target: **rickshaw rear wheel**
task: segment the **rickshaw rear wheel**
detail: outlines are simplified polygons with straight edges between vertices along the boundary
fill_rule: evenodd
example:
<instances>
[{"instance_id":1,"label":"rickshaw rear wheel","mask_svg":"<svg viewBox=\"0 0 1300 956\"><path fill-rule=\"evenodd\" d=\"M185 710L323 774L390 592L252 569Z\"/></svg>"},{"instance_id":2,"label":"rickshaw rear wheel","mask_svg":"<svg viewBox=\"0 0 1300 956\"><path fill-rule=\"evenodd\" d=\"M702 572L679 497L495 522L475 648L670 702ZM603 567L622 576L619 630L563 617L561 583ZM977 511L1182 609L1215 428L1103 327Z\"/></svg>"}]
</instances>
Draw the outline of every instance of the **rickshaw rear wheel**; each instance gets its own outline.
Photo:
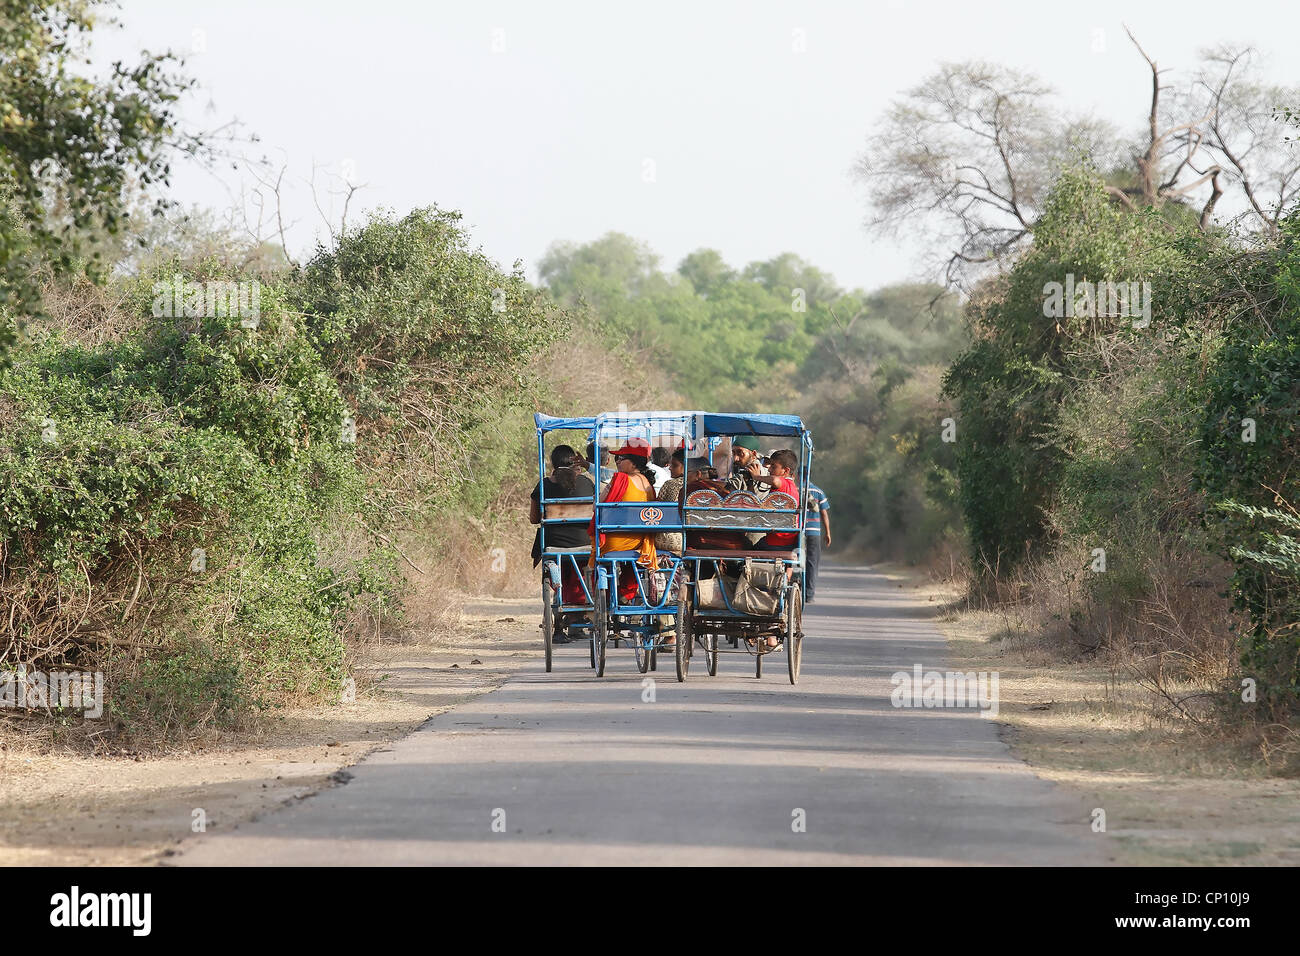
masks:
<instances>
[{"instance_id":1,"label":"rickshaw rear wheel","mask_svg":"<svg viewBox=\"0 0 1300 956\"><path fill-rule=\"evenodd\" d=\"M705 636L706 648L705 656L707 672L709 676L716 676L718 664L718 637L716 633L710 633Z\"/></svg>"},{"instance_id":2,"label":"rickshaw rear wheel","mask_svg":"<svg viewBox=\"0 0 1300 956\"><path fill-rule=\"evenodd\" d=\"M684 582L679 594L677 622L674 649L674 655L677 681L682 682L688 677L690 657L690 647L693 641L693 626L690 588Z\"/></svg>"},{"instance_id":3,"label":"rickshaw rear wheel","mask_svg":"<svg viewBox=\"0 0 1300 956\"><path fill-rule=\"evenodd\" d=\"M600 589L596 593L593 611L592 644L593 665L596 670L596 677L603 677L605 668L606 654L606 645L608 637L608 596L607 591Z\"/></svg>"},{"instance_id":4,"label":"rickshaw rear wheel","mask_svg":"<svg viewBox=\"0 0 1300 956\"><path fill-rule=\"evenodd\" d=\"M801 666L802 648L802 591L800 587L792 587L786 605L785 638L790 684L797 684Z\"/></svg>"},{"instance_id":5,"label":"rickshaw rear wheel","mask_svg":"<svg viewBox=\"0 0 1300 956\"><path fill-rule=\"evenodd\" d=\"M649 670L651 662L651 649L647 644L647 635L640 633L633 633L632 636L638 672L644 674Z\"/></svg>"},{"instance_id":6,"label":"rickshaw rear wheel","mask_svg":"<svg viewBox=\"0 0 1300 956\"><path fill-rule=\"evenodd\" d=\"M555 626L555 616L553 604L555 589L548 573L544 572L542 587L542 625L545 653L545 668L548 673L552 671L553 641Z\"/></svg>"}]
</instances>

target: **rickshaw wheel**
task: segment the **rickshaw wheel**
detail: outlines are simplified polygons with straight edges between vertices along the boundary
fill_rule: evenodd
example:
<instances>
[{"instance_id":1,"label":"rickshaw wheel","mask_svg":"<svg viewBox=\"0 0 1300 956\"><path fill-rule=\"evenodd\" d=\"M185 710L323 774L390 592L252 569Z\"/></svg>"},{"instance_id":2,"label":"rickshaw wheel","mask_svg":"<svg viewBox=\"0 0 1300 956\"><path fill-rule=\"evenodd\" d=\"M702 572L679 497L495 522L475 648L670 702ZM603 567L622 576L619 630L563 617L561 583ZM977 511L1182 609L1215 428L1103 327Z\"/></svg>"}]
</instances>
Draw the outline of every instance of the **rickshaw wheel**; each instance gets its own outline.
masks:
<instances>
[{"instance_id":1,"label":"rickshaw wheel","mask_svg":"<svg viewBox=\"0 0 1300 956\"><path fill-rule=\"evenodd\" d=\"M635 633L632 635L638 672L644 674L649 670L651 662L651 651L646 642L646 638L644 634Z\"/></svg>"},{"instance_id":2,"label":"rickshaw wheel","mask_svg":"<svg viewBox=\"0 0 1300 956\"><path fill-rule=\"evenodd\" d=\"M785 638L790 684L797 684L800 671L802 654L802 589L794 586L790 592L786 607Z\"/></svg>"},{"instance_id":3,"label":"rickshaw wheel","mask_svg":"<svg viewBox=\"0 0 1300 956\"><path fill-rule=\"evenodd\" d=\"M694 639L691 600L689 587L683 583L679 596L674 653L677 680L682 683L688 675L690 659L690 648Z\"/></svg>"},{"instance_id":4,"label":"rickshaw wheel","mask_svg":"<svg viewBox=\"0 0 1300 956\"><path fill-rule=\"evenodd\" d=\"M542 587L542 625L545 653L545 667L548 674L552 669L553 641L555 618L553 605L554 595L554 586L548 574L544 572Z\"/></svg>"},{"instance_id":5,"label":"rickshaw wheel","mask_svg":"<svg viewBox=\"0 0 1300 956\"><path fill-rule=\"evenodd\" d=\"M718 641L718 637L716 633L711 633L706 636L706 651L705 655L707 672L709 676L716 676L719 656L717 648Z\"/></svg>"},{"instance_id":6,"label":"rickshaw wheel","mask_svg":"<svg viewBox=\"0 0 1300 956\"><path fill-rule=\"evenodd\" d=\"M756 678L762 678L762 662L766 649L766 639L761 636L757 639L757 644L755 650Z\"/></svg>"},{"instance_id":7,"label":"rickshaw wheel","mask_svg":"<svg viewBox=\"0 0 1300 956\"><path fill-rule=\"evenodd\" d=\"M593 666L596 670L596 677L603 677L606 658L606 644L608 636L608 593L604 590L597 590L593 610L592 645Z\"/></svg>"}]
</instances>

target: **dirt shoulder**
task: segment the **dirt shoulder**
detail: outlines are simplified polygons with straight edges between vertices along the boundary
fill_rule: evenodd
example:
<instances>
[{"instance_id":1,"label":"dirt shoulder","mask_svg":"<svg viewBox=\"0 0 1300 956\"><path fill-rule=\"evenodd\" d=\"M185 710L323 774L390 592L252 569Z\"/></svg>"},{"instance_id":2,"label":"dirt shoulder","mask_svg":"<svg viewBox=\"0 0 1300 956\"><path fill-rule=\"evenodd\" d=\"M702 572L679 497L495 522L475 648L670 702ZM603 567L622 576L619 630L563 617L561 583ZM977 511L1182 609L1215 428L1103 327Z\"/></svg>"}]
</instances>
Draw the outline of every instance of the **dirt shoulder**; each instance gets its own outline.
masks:
<instances>
[{"instance_id":1,"label":"dirt shoulder","mask_svg":"<svg viewBox=\"0 0 1300 956\"><path fill-rule=\"evenodd\" d=\"M163 861L176 843L192 835L200 818L207 832L230 827L335 783L334 776L388 743L413 731L429 718L496 687L522 664L541 655L534 605L520 600L477 598L466 609L460 624L439 639L380 647L368 668L370 689L359 693L355 702L335 706L279 712L257 734L225 735L199 748L160 755L95 756L35 748L9 735L0 748L0 865L140 865Z\"/></svg>"},{"instance_id":2,"label":"dirt shoulder","mask_svg":"<svg viewBox=\"0 0 1300 956\"><path fill-rule=\"evenodd\" d=\"M935 609L935 621L948 639L950 667L964 671L998 671L1000 698L1000 735L1038 775L1083 793L1094 807L1105 810L1106 837L1113 841L1121 865L1300 865L1300 780L1270 777L1258 758L1223 735L1199 731L1185 722L1167 719L1151 694L1122 673L1097 664L1062 662L1032 645L1017 642L998 613L953 608L960 595L954 586L935 583L907 568L889 564L876 568Z\"/></svg>"}]
</instances>

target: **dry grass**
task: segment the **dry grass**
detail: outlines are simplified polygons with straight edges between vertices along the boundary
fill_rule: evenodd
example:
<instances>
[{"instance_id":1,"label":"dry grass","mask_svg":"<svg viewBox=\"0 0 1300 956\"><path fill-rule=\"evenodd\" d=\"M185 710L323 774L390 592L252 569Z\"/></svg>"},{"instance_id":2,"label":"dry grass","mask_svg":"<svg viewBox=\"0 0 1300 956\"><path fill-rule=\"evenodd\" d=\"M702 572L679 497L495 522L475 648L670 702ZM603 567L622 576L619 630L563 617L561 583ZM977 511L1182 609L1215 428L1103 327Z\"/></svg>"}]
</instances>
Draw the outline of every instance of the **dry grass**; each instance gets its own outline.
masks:
<instances>
[{"instance_id":1,"label":"dry grass","mask_svg":"<svg viewBox=\"0 0 1300 956\"><path fill-rule=\"evenodd\" d=\"M1147 587L1135 596L1132 578L1117 580L1090 569L1087 551L1062 547L1050 557L1010 574L986 575L978 585L963 588L959 575L947 578L964 593L957 608L987 612L997 618L996 641L1047 664L1089 662L1115 670L1146 688L1171 715L1196 722L1212 718L1212 704L1235 672L1234 629L1242 624L1225 596L1230 568L1215 559L1164 554L1141 568Z\"/></svg>"},{"instance_id":2,"label":"dry grass","mask_svg":"<svg viewBox=\"0 0 1300 956\"><path fill-rule=\"evenodd\" d=\"M923 590L941 606L938 621L947 638L952 667L999 672L999 722L1004 739L1040 775L1087 794L1107 815L1107 832L1118 844L1123 862L1145 865L1294 865L1300 862L1300 781L1278 777L1294 766L1282 751L1295 740L1277 727L1268 732L1230 721L1199 695L1218 687L1231 662L1224 637L1213 635L1212 615L1226 613L1211 588L1171 584L1127 615L1114 610L1104 617L1096 607L1087 617L1070 620L1068 579L1059 593L1045 588L1063 569L1041 568L1002 589L1004 600L972 599L960 578L928 577L910 569L892 568L890 572L914 589Z\"/></svg>"},{"instance_id":3,"label":"dry grass","mask_svg":"<svg viewBox=\"0 0 1300 956\"><path fill-rule=\"evenodd\" d=\"M30 323L25 331L31 337L41 337L50 333L57 333L65 341L92 348L123 340L128 334L141 328L145 323L138 310L127 301L128 287L125 283L96 284L85 278L78 278L65 283L49 281L42 285L42 298L47 317Z\"/></svg>"}]
</instances>

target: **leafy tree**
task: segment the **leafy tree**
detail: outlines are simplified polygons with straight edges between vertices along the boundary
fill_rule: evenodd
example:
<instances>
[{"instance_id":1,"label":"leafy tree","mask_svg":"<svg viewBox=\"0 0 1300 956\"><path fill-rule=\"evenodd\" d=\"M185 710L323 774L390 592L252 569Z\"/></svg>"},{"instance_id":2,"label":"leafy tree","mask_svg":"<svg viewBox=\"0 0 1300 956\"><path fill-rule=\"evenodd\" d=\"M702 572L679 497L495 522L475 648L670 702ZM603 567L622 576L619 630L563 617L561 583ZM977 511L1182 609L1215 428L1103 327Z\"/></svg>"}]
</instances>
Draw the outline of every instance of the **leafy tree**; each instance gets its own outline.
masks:
<instances>
[{"instance_id":1,"label":"leafy tree","mask_svg":"<svg viewBox=\"0 0 1300 956\"><path fill-rule=\"evenodd\" d=\"M830 303L841 294L830 276L791 253L784 253L770 260L751 263L744 269L744 278L758 283L771 292L787 300L792 300L794 289L802 290L805 305L810 306Z\"/></svg>"},{"instance_id":2,"label":"leafy tree","mask_svg":"<svg viewBox=\"0 0 1300 956\"><path fill-rule=\"evenodd\" d=\"M524 277L520 262L508 273L471 244L457 212L428 207L396 219L380 212L343 234L331 249L320 248L292 289L308 331L355 413L358 449L384 489L403 489L403 508L417 516L436 500L444 500L470 478L470 456L461 439L487 412L525 395L524 360L564 332L567 320Z\"/></svg>"},{"instance_id":3,"label":"leafy tree","mask_svg":"<svg viewBox=\"0 0 1300 956\"><path fill-rule=\"evenodd\" d=\"M722 287L735 280L736 274L725 262L721 253L713 249L699 249L687 255L678 266L677 272L688 280L697 294L706 298L714 294Z\"/></svg>"},{"instance_id":4,"label":"leafy tree","mask_svg":"<svg viewBox=\"0 0 1300 956\"><path fill-rule=\"evenodd\" d=\"M52 3L5 0L0 11L0 200L8 209L0 218L0 314L12 321L39 311L39 284L35 273L45 264L65 273L76 268L79 234L94 227L116 234L124 221L124 193L131 182L145 186L168 182L170 148L195 149L196 141L179 133L173 109L177 100L191 84L176 72L176 59L169 54L143 54L137 64L114 63L106 77L90 75L89 34L97 24L114 22L101 13L113 5L99 0L58 0Z\"/></svg>"},{"instance_id":5,"label":"leafy tree","mask_svg":"<svg viewBox=\"0 0 1300 956\"><path fill-rule=\"evenodd\" d=\"M554 243L539 263L540 278L557 297L563 300L575 300L579 292L597 308L607 309L626 299L639 298L651 292L662 278L658 268L659 259L646 244L621 233L611 232L598 240L584 244Z\"/></svg>"},{"instance_id":6,"label":"leafy tree","mask_svg":"<svg viewBox=\"0 0 1300 956\"><path fill-rule=\"evenodd\" d=\"M943 441L942 421L953 413L937 394L943 369L968 341L956 298L930 285L901 285L842 297L833 304L833 322L821 333L799 372L800 396L797 407L815 432L815 478L834 500L839 524L873 552L921 560L960 529L953 474L953 445Z\"/></svg>"},{"instance_id":7,"label":"leafy tree","mask_svg":"<svg viewBox=\"0 0 1300 956\"><path fill-rule=\"evenodd\" d=\"M941 368L968 342L955 299L933 284L893 286L870 293L843 293L829 275L790 252L733 270L716 250L699 249L684 257L674 277L660 272L652 249L627 237L612 233L590 244L553 246L540 270L549 288L566 304L586 303L592 310L581 333L604 338L612 348L635 348L646 354L690 406L801 413L815 430L817 480L836 500L846 541L857 528L859 541L877 551L922 556L955 530L961 520L955 504L951 446L941 441L939 422L948 415L937 395ZM609 395L601 403L613 407L622 396Z\"/></svg>"},{"instance_id":8,"label":"leafy tree","mask_svg":"<svg viewBox=\"0 0 1300 956\"><path fill-rule=\"evenodd\" d=\"M1090 309L1072 309L1073 315L1049 316L1046 300L1050 283L1064 283L1069 275L1080 281L1150 282L1155 301L1170 301L1170 291L1188 282L1185 254L1177 233L1151 211L1134 217L1112 203L1103 180L1087 170L1064 174L1049 196L1031 247L1004 279L992 280L979 290L968 309L974 343L955 360L944 379L945 393L957 402L959 435L957 458L962 504L977 568L1007 568L1044 546L1049 536L1048 512L1059 483L1067 450L1055 432L1061 406L1077 383L1098 376L1104 368L1097 360L1094 342L1128 334L1133 318Z\"/></svg>"},{"instance_id":9,"label":"leafy tree","mask_svg":"<svg viewBox=\"0 0 1300 956\"><path fill-rule=\"evenodd\" d=\"M947 281L960 284L980 275L982 265L1009 261L1028 246L1059 170L1083 161L1106 172L1107 193L1123 209L1155 209L1174 221L1190 220L1210 230L1221 199L1227 194L1246 208L1251 226L1269 235L1300 194L1300 157L1283 149L1271 119L1278 105L1295 101L1296 90L1263 84L1253 67L1251 49L1223 47L1207 52L1191 82L1178 89L1163 83L1156 62L1132 39L1151 72L1149 103L1141 132L1122 140L1108 124L1068 114L1052 100L1052 90L1034 75L983 62L948 63L892 104L857 162L856 176L868 190L870 229L890 236L916 223L936 237Z\"/></svg>"}]
</instances>

